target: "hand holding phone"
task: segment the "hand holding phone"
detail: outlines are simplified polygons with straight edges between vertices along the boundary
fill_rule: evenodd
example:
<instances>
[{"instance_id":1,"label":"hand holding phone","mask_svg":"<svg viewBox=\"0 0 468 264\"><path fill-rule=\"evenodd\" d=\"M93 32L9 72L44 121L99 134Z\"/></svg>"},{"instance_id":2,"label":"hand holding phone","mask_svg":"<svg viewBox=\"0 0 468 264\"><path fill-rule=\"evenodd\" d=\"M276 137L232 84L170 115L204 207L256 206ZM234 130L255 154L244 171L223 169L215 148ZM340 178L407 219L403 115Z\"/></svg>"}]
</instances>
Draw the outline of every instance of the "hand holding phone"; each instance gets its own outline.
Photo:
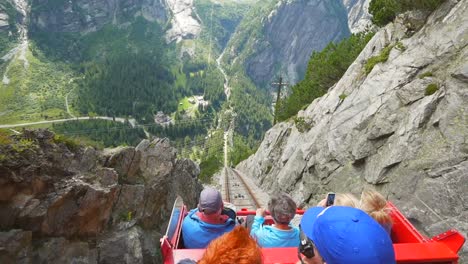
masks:
<instances>
[{"instance_id":1,"label":"hand holding phone","mask_svg":"<svg viewBox=\"0 0 468 264\"><path fill-rule=\"evenodd\" d=\"M335 199L335 193L334 193L331 192L327 194L326 203L326 207L334 205Z\"/></svg>"}]
</instances>

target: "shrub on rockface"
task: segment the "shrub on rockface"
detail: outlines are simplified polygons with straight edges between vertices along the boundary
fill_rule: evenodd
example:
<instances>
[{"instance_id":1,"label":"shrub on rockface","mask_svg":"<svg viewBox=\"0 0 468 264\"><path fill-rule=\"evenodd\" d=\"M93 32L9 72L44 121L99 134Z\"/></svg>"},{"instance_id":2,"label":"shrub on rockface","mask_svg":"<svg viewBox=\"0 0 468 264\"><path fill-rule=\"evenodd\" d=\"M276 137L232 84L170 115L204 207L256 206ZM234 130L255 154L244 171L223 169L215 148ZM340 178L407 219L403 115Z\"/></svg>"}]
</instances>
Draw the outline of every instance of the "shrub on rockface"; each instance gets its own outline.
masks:
<instances>
[{"instance_id":1,"label":"shrub on rockface","mask_svg":"<svg viewBox=\"0 0 468 264\"><path fill-rule=\"evenodd\" d=\"M432 77L434 76L432 72L425 72L420 75L419 76L420 79L423 79L427 77Z\"/></svg>"},{"instance_id":2,"label":"shrub on rockface","mask_svg":"<svg viewBox=\"0 0 468 264\"><path fill-rule=\"evenodd\" d=\"M428 85L425 90L425 95L428 96L433 94L439 90L439 88L437 84L433 83L432 83Z\"/></svg>"},{"instance_id":3,"label":"shrub on rockface","mask_svg":"<svg viewBox=\"0 0 468 264\"><path fill-rule=\"evenodd\" d=\"M383 48L379 55L371 57L368 59L364 67L366 75L367 74L369 74L372 70L376 64L387 61L391 50L393 47L393 45L391 45L384 48Z\"/></svg>"},{"instance_id":4,"label":"shrub on rockface","mask_svg":"<svg viewBox=\"0 0 468 264\"><path fill-rule=\"evenodd\" d=\"M392 22L397 15L411 10L418 10L433 11L447 0L372 0L369 5L369 12L372 16L372 22L378 26L384 26L390 22Z\"/></svg>"},{"instance_id":5,"label":"shrub on rockface","mask_svg":"<svg viewBox=\"0 0 468 264\"><path fill-rule=\"evenodd\" d=\"M395 18L397 13L398 13L399 8L398 1L396 0L372 0L369 5L369 12L372 16L372 22L377 25L379 26L383 26L390 22Z\"/></svg>"},{"instance_id":6,"label":"shrub on rockface","mask_svg":"<svg viewBox=\"0 0 468 264\"><path fill-rule=\"evenodd\" d=\"M0 146L3 145L7 145L12 143L12 141L9 135L10 134L5 131L0 130Z\"/></svg>"},{"instance_id":7,"label":"shrub on rockface","mask_svg":"<svg viewBox=\"0 0 468 264\"><path fill-rule=\"evenodd\" d=\"M341 78L348 68L354 61L368 42L373 37L373 33L362 33L358 34L354 34L338 43L330 43L321 51L312 53L304 79L292 87L292 93L287 97L282 99L277 103L275 111L277 121L283 121L295 115L303 107L308 105L315 99L326 93L330 87L334 85Z\"/></svg>"}]
</instances>

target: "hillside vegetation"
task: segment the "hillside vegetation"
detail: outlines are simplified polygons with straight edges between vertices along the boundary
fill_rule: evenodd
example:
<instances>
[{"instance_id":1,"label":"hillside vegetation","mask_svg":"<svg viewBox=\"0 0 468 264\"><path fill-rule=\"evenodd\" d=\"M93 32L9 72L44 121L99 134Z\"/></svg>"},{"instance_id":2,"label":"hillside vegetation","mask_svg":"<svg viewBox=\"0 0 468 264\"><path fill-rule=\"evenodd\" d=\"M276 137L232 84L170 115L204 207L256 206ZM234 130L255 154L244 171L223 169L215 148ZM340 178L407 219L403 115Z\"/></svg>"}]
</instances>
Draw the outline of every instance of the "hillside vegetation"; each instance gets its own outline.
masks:
<instances>
[{"instance_id":1,"label":"hillside vegetation","mask_svg":"<svg viewBox=\"0 0 468 264\"><path fill-rule=\"evenodd\" d=\"M369 41L373 35L373 33L361 34L355 34L337 44L331 43L324 49L319 52L314 52L311 57L304 79L292 87L292 91L290 95L280 100L276 106L275 112L279 121L283 121L296 114L300 110L311 103L315 99L325 94L331 86L337 82L343 75Z\"/></svg>"},{"instance_id":2,"label":"hillside vegetation","mask_svg":"<svg viewBox=\"0 0 468 264\"><path fill-rule=\"evenodd\" d=\"M94 145L98 147L116 147L122 145L135 146L143 140L146 137L142 128L133 128L129 122L121 123L108 120L95 120L75 121L54 124L52 128L55 132L61 135L65 135L67 137L62 137L63 141L67 138L77 138L91 145Z\"/></svg>"},{"instance_id":3,"label":"hillside vegetation","mask_svg":"<svg viewBox=\"0 0 468 264\"><path fill-rule=\"evenodd\" d=\"M29 67L25 69L23 60L14 60L5 67L10 81L9 84L0 83L0 88L2 91L0 94L0 122L5 124L21 122L63 118L68 117L65 106L65 95L75 87L75 83L71 81L75 74L68 64L60 62L52 62L46 59L42 58L32 44L32 52L26 52L26 58L29 63Z\"/></svg>"}]
</instances>

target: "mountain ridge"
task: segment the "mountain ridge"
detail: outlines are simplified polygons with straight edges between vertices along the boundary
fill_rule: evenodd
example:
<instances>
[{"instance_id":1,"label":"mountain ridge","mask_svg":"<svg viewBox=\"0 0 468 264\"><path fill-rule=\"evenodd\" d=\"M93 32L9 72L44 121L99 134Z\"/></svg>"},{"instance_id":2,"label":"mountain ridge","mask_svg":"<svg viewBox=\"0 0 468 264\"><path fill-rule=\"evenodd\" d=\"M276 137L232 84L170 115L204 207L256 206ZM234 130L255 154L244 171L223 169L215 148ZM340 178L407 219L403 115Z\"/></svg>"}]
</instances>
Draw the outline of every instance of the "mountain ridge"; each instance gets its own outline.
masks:
<instances>
[{"instance_id":1,"label":"mountain ridge","mask_svg":"<svg viewBox=\"0 0 468 264\"><path fill-rule=\"evenodd\" d=\"M322 49L331 41L338 41L349 35L346 10L341 0L325 1L269 1L266 6L259 7L250 13L251 18L242 23L230 42L223 60L226 65L230 65L232 71L245 71L248 77L257 85L264 88L269 86L269 82L275 78L277 74L285 74L287 80L293 83L303 77L307 63L312 51ZM327 35L323 33L327 30Z\"/></svg>"}]
</instances>

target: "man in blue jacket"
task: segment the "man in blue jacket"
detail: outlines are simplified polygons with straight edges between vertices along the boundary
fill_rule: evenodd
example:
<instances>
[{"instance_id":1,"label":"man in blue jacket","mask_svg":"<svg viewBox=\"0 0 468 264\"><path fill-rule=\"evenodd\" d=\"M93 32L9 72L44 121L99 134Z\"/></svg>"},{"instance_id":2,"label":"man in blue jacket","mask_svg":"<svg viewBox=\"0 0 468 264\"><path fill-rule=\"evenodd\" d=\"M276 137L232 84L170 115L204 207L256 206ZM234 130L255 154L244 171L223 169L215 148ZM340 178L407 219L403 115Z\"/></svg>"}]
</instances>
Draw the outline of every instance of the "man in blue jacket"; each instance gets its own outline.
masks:
<instances>
[{"instance_id":1,"label":"man in blue jacket","mask_svg":"<svg viewBox=\"0 0 468 264\"><path fill-rule=\"evenodd\" d=\"M212 240L233 229L235 225L235 221L222 213L223 207L223 203L221 195L217 190L210 188L206 188L201 193L198 208L192 209L184 219L182 226L182 235L185 248L205 248Z\"/></svg>"}]
</instances>

